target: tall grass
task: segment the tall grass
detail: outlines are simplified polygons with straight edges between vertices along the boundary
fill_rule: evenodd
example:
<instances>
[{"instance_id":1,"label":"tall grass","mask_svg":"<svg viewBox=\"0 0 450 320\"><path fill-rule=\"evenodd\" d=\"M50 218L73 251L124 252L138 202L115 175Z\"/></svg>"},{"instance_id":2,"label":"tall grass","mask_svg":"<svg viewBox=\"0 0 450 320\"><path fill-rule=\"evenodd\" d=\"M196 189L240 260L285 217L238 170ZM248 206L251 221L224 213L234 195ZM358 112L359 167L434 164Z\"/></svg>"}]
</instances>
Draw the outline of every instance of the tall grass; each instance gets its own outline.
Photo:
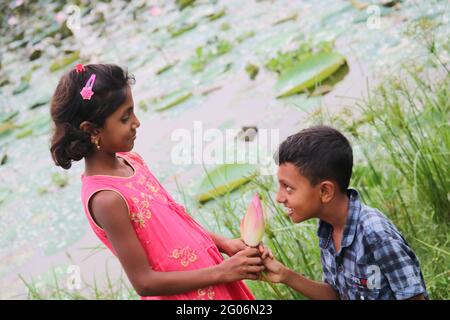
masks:
<instances>
[{"instance_id":1,"label":"tall grass","mask_svg":"<svg viewBox=\"0 0 450 320\"><path fill-rule=\"evenodd\" d=\"M433 36L419 32L420 37L425 39L433 67L412 63L394 75L385 78L382 84L370 90L367 98L357 102L356 107L361 111L359 116L344 111L336 116L329 116L318 113L310 121L332 125L346 134L352 140L355 156L355 163L351 185L359 190L365 203L382 211L395 223L419 258L430 298L435 299L449 299L450 275L450 167L448 163L450 148L450 98L449 94L450 82L448 67L439 55ZM240 237L239 224L252 195L256 190L261 196L267 219L264 242L282 263L312 279L320 280L322 274L318 241L316 234L317 221L309 221L294 225L273 198L277 189L277 182L270 176L259 176L237 191L218 198L199 209L182 189L182 197L189 212L199 212L195 217L209 229L230 237ZM30 299L104 299L137 298L136 292L125 286L122 280L113 284L109 278L107 287L99 289L94 278L94 286L86 286L87 294L69 292L59 285L54 275L55 282L50 289L42 290L33 282L24 282L28 288ZM246 281L258 299L304 299L300 294L283 285L273 285L258 281ZM355 104L350 109L355 110Z\"/></svg>"},{"instance_id":2,"label":"tall grass","mask_svg":"<svg viewBox=\"0 0 450 320\"><path fill-rule=\"evenodd\" d=\"M428 60L421 64L417 61L405 63L395 75L387 76L380 85L369 90L367 98L358 101L351 106L351 110L346 110L334 116L325 115L320 112L310 119L311 122L332 125L345 133L352 141L355 154L355 164L351 185L359 190L365 203L382 211L395 223L418 256L430 298L435 299L449 299L450 275L450 169L448 162L450 151L450 81L449 70L439 53L433 37L427 34L429 26L425 21L419 21L421 29L417 32L428 50ZM316 234L316 222L305 222L294 226L273 199L277 184L269 177L259 177L239 191L240 196L229 195L216 200L217 204L212 210L216 225L224 225L231 235L239 237L239 213L245 212L247 194L256 190L263 196L263 202L268 214L265 242L273 251L274 255L287 266L317 280L322 275ZM278 298L267 284L258 282L247 282L258 298ZM302 299L301 295L283 286L279 286L284 297L290 299ZM357 116L352 110L359 110L361 115Z\"/></svg>"},{"instance_id":3,"label":"tall grass","mask_svg":"<svg viewBox=\"0 0 450 320\"><path fill-rule=\"evenodd\" d=\"M28 281L23 275L19 274L18 276L26 287L27 291L27 298L30 300L120 300L135 300L140 298L135 291L123 278L122 274L116 279L112 279L107 262L105 265L105 271L101 278L102 282L106 280L105 284L99 285L97 282L97 277L95 274L91 285L82 278L81 288L70 288L67 284L67 274L63 272L63 268L52 268L47 274L41 275L38 279L30 278Z\"/></svg>"},{"instance_id":4,"label":"tall grass","mask_svg":"<svg viewBox=\"0 0 450 320\"><path fill-rule=\"evenodd\" d=\"M352 185L361 191L363 200L369 205L380 209L396 224L418 256L430 297L436 299L449 299L450 273L450 168L448 162L450 151L450 97L449 93L450 83L449 71L436 52L430 52L426 66L417 62L406 64L394 75L387 76L378 87L369 90L368 97L355 103L361 112L359 118L345 116L345 111L334 116L319 116L320 122L330 124L347 134L352 140L355 152L355 163L352 181Z\"/></svg>"},{"instance_id":5,"label":"tall grass","mask_svg":"<svg viewBox=\"0 0 450 320\"><path fill-rule=\"evenodd\" d=\"M450 167L448 163L450 152L450 105L449 98L450 78L447 70L436 70L431 74L407 68L405 73L380 86L374 94L360 104L363 114L359 124L353 128L354 139L360 145L364 155L363 160L355 166L353 182L362 192L363 198L368 204L379 208L389 216L404 234L407 240L416 251L421 262L426 282L432 298L449 298L448 289L450 282Z\"/></svg>"}]
</instances>

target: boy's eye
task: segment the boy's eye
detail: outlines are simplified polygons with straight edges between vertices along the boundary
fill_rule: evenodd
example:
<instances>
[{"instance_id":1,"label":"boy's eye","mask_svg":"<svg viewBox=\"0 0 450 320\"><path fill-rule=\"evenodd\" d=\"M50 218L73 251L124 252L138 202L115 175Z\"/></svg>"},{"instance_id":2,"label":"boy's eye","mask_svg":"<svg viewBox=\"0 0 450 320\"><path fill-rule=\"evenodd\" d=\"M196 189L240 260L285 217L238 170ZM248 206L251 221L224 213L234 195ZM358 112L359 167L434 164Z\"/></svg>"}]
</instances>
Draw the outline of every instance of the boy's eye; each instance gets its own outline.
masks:
<instances>
[{"instance_id":1,"label":"boy's eye","mask_svg":"<svg viewBox=\"0 0 450 320\"><path fill-rule=\"evenodd\" d=\"M292 192L293 189L291 187L287 186L286 187L286 191L288 192Z\"/></svg>"}]
</instances>

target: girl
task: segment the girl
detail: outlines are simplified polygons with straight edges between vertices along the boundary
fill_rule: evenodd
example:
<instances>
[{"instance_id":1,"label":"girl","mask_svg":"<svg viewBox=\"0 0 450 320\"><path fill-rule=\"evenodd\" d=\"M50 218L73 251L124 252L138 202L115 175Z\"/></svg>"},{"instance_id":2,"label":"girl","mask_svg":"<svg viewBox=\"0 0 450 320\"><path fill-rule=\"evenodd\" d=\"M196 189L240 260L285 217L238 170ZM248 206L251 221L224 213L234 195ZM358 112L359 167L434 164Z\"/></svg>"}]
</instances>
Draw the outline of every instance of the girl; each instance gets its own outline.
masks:
<instances>
[{"instance_id":1,"label":"girl","mask_svg":"<svg viewBox=\"0 0 450 320\"><path fill-rule=\"evenodd\" d=\"M50 150L55 164L69 170L72 161L85 160L85 171L81 177L82 183L81 198L86 216L94 232L119 260L136 292L144 299L255 299L241 279L256 280L263 269L261 254L256 248L247 248L240 239L232 240L207 232L187 214L184 208L175 202L153 175L141 157L132 151L137 130L140 125L133 108L133 99L130 86L134 81L133 77L116 65L92 64L84 66L79 64L60 79L51 102L51 115L55 125ZM224 260L219 250L232 258Z\"/></svg>"}]
</instances>

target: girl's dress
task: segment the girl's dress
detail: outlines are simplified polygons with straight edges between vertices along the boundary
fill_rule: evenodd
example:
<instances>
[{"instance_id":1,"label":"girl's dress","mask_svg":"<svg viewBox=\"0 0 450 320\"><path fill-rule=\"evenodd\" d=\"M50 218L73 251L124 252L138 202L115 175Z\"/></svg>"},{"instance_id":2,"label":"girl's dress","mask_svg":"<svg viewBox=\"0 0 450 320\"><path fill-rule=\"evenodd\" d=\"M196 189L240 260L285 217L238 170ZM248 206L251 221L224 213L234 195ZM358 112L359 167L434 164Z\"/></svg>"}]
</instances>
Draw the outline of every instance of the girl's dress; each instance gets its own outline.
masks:
<instances>
[{"instance_id":1,"label":"girl's dress","mask_svg":"<svg viewBox=\"0 0 450 320\"><path fill-rule=\"evenodd\" d=\"M208 233L186 213L185 209L174 201L159 182L152 174L140 156L134 152L120 152L115 155L124 159L134 170L134 174L129 177L122 177L105 175L81 176L82 182L82 190L81 194L83 206L90 225L99 239L116 255L114 249L111 245L104 230L97 225L90 214L88 204L92 195L101 190L110 190L116 192L123 198L127 205L130 219L137 236L145 251L150 267L156 271L177 271L192 270L209 267L221 263L224 259ZM241 281L231 283L216 285L170 296L140 297L144 300L157 299L199 299L203 300L214 299L255 299L246 285Z\"/></svg>"}]
</instances>

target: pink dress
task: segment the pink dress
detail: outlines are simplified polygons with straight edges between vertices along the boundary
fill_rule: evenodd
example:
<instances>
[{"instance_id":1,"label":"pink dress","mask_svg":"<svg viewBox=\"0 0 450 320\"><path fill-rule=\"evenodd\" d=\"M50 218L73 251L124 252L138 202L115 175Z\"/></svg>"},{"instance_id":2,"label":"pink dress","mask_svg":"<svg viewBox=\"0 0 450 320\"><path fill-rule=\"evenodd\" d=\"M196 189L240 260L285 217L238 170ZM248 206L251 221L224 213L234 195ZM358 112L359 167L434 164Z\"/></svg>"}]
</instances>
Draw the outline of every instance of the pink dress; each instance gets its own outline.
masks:
<instances>
[{"instance_id":1,"label":"pink dress","mask_svg":"<svg viewBox=\"0 0 450 320\"><path fill-rule=\"evenodd\" d=\"M82 190L81 194L83 206L90 225L99 239L116 255L114 249L111 245L104 230L97 225L89 212L88 203L91 196L101 190L111 190L117 192L125 201L128 207L130 219L137 236L146 253L149 265L154 271L176 271L191 270L209 267L221 263L223 258L210 236L204 229L187 214L184 208L176 203L152 174L140 156L134 152L121 152L116 155L122 158L134 169L134 174L129 177L123 177L103 175L82 176ZM254 298L247 286L241 281L216 285L171 296L141 297L142 300L158 299L200 299L204 300L213 299L234 299L245 300Z\"/></svg>"}]
</instances>

